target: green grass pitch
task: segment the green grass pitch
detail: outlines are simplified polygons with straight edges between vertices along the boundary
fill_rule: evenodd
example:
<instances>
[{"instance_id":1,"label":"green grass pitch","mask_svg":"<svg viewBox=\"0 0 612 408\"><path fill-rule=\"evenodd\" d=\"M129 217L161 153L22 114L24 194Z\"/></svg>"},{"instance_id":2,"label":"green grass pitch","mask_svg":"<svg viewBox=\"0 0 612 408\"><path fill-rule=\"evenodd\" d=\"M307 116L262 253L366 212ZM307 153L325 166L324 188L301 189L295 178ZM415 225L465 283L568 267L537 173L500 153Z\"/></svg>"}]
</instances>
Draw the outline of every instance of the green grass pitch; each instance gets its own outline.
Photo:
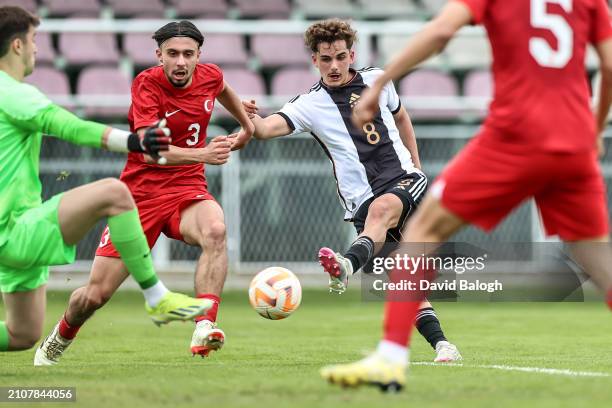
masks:
<instances>
[{"instance_id":1,"label":"green grass pitch","mask_svg":"<svg viewBox=\"0 0 612 408\"><path fill-rule=\"evenodd\" d=\"M193 327L191 323L175 323L158 329L145 316L141 294L134 292L121 292L85 326L58 366L33 368L32 363L33 351L0 354L0 386L73 386L77 388L77 403L50 404L55 407L232 407L512 407L612 407L612 314L600 303L434 303L448 338L458 345L464 357L463 367L415 365L410 368L408 386L402 394L386 396L373 388L346 390L330 386L319 377L318 368L328 363L353 361L375 347L381 331L382 303L361 302L357 291L339 296L320 291L305 291L300 309L284 321L267 321L251 310L245 291L231 291L224 295L219 317L227 336L226 347L208 359L192 358L188 348ZM610 377L578 377L531 372L510 371L481 367L492 365L567 369L575 371L608 373ZM69 293L49 292L45 334L64 310ZM427 343L416 332L410 357L413 362L430 362L435 355Z\"/></svg>"}]
</instances>

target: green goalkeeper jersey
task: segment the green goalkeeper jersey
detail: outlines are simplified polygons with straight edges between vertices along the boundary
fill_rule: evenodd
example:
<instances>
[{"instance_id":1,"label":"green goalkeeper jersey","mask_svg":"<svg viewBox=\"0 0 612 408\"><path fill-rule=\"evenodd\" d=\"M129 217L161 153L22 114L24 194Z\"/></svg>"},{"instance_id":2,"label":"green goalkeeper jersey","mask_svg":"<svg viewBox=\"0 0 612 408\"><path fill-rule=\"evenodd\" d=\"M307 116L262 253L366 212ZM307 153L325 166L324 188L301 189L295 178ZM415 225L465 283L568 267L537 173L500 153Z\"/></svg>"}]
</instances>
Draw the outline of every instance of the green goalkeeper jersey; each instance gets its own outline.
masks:
<instances>
[{"instance_id":1,"label":"green goalkeeper jersey","mask_svg":"<svg viewBox=\"0 0 612 408\"><path fill-rule=\"evenodd\" d=\"M26 211L40 205L42 188L39 176L39 157L43 133L50 134L71 142L100 148L101 138L106 126L82 120L54 104L34 86L17 81L0 69L0 247L5 244L7 234L17 218Z\"/></svg>"}]
</instances>

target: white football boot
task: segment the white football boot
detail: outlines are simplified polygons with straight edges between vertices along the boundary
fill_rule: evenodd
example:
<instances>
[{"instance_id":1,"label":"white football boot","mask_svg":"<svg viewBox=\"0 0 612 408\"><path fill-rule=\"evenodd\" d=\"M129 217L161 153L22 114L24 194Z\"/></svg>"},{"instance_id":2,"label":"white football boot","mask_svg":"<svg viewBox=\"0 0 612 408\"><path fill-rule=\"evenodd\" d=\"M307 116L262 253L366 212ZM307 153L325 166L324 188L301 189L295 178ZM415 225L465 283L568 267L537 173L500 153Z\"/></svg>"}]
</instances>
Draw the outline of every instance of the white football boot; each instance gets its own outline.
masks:
<instances>
[{"instance_id":1,"label":"white football boot","mask_svg":"<svg viewBox=\"0 0 612 408\"><path fill-rule=\"evenodd\" d=\"M334 292L340 294L346 291L348 284L348 277L353 274L353 268L351 262L338 253L336 253L329 248L324 247L320 249L318 254L319 262L323 267L324 271L329 274L329 288L330 292Z\"/></svg>"},{"instance_id":2,"label":"white football boot","mask_svg":"<svg viewBox=\"0 0 612 408\"><path fill-rule=\"evenodd\" d=\"M59 361L59 359L68 346L72 343L72 340L64 339L59 333L59 323L58 323L37 349L34 358L34 366L47 366L56 365Z\"/></svg>"},{"instance_id":3,"label":"white football boot","mask_svg":"<svg viewBox=\"0 0 612 408\"><path fill-rule=\"evenodd\" d=\"M192 338L190 347L191 347L192 356L199 355L203 358L208 356L211 351L215 351L220 349L223 347L225 340L225 335L223 331L217 327L217 324L206 320L202 320L197 323Z\"/></svg>"},{"instance_id":4,"label":"white football boot","mask_svg":"<svg viewBox=\"0 0 612 408\"><path fill-rule=\"evenodd\" d=\"M447 341L439 341L436 345L435 349L436 351L436 357L433 362L452 362L461 361L462 357L458 350L456 346L452 344Z\"/></svg>"}]
</instances>

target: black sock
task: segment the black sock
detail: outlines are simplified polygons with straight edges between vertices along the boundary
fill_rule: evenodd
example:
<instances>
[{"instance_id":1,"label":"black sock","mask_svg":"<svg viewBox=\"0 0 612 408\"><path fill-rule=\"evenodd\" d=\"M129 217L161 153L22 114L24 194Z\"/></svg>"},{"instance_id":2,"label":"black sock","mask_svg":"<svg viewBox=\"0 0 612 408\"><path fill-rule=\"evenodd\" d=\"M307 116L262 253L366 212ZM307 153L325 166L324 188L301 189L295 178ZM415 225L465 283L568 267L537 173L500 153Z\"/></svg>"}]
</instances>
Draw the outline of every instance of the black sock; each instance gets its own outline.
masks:
<instances>
[{"instance_id":1,"label":"black sock","mask_svg":"<svg viewBox=\"0 0 612 408\"><path fill-rule=\"evenodd\" d=\"M442 330L440 323L435 313L434 309L430 307L419 309L416 319L416 327L421 335L427 340L434 349L436 345L439 341L447 341Z\"/></svg>"},{"instance_id":2,"label":"black sock","mask_svg":"<svg viewBox=\"0 0 612 408\"><path fill-rule=\"evenodd\" d=\"M353 267L353 273L355 273L362 267L371 259L374 254L374 242L370 237L366 236L362 236L355 240L345 254L344 257L350 260Z\"/></svg>"}]
</instances>

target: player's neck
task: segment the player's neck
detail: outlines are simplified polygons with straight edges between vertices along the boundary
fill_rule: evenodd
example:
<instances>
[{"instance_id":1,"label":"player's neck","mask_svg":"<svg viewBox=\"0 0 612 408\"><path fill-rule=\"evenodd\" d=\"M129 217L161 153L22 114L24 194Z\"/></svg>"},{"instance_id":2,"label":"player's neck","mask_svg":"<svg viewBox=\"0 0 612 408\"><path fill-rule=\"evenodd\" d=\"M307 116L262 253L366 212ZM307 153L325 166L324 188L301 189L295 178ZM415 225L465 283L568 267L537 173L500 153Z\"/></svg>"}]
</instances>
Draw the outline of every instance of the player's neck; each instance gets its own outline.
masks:
<instances>
[{"instance_id":1,"label":"player's neck","mask_svg":"<svg viewBox=\"0 0 612 408\"><path fill-rule=\"evenodd\" d=\"M24 68L22 63L16 63L13 59L5 57L6 58L0 58L0 69L16 80L22 82L24 78Z\"/></svg>"}]
</instances>

